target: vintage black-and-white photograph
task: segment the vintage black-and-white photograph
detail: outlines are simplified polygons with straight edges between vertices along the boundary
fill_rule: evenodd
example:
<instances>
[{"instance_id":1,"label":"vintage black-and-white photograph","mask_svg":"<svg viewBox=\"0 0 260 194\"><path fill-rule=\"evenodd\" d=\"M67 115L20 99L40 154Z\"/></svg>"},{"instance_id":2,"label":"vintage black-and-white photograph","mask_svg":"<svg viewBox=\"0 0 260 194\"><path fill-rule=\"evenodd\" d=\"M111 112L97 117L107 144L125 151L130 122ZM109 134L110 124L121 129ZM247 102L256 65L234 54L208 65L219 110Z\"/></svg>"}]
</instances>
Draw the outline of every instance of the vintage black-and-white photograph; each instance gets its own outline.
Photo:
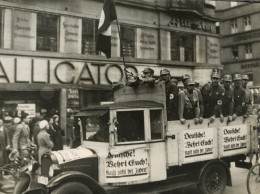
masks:
<instances>
[{"instance_id":1,"label":"vintage black-and-white photograph","mask_svg":"<svg viewBox=\"0 0 260 194\"><path fill-rule=\"evenodd\" d=\"M0 0L0 194L260 194L260 162L259 158L260 130L260 0L76 0Z\"/></svg>"}]
</instances>

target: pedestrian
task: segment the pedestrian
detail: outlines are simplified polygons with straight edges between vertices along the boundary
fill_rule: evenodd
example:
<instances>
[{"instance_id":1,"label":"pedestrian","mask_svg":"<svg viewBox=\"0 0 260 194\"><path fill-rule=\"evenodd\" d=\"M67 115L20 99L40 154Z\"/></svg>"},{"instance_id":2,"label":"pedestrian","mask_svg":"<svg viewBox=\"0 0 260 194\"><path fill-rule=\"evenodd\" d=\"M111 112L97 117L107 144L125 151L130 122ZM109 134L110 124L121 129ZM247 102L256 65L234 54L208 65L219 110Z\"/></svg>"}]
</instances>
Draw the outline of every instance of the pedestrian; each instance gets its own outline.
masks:
<instances>
[{"instance_id":1,"label":"pedestrian","mask_svg":"<svg viewBox=\"0 0 260 194\"><path fill-rule=\"evenodd\" d=\"M178 118L178 96L179 90L177 86L171 81L171 77L170 72L168 69L164 69L160 71L160 81L161 81L165 84L166 100L167 118L167 120L177 120Z\"/></svg>"},{"instance_id":2,"label":"pedestrian","mask_svg":"<svg viewBox=\"0 0 260 194\"><path fill-rule=\"evenodd\" d=\"M56 132L55 131L54 142L54 146L56 146L52 149L56 151L57 150L63 150L63 145L62 134L62 130L59 124L59 117L58 115L54 115L53 118L54 123L53 124L53 128L54 128Z\"/></svg>"},{"instance_id":3,"label":"pedestrian","mask_svg":"<svg viewBox=\"0 0 260 194\"><path fill-rule=\"evenodd\" d=\"M4 126L4 123L2 119L0 119L0 167L8 163L8 157L6 148L7 144L7 131Z\"/></svg>"},{"instance_id":4,"label":"pedestrian","mask_svg":"<svg viewBox=\"0 0 260 194\"><path fill-rule=\"evenodd\" d=\"M219 81L220 83L220 74L217 72L213 72L211 76L211 82L206 84L203 86L201 91L202 93L204 105L204 117L206 118L210 118L210 123L214 122L215 118L218 116L220 116L220 120L223 121L224 119L224 117L220 114L221 110L222 103L224 92L224 88L220 86Z\"/></svg>"},{"instance_id":5,"label":"pedestrian","mask_svg":"<svg viewBox=\"0 0 260 194\"><path fill-rule=\"evenodd\" d=\"M38 144L37 138L38 134L39 133L41 129L40 130L39 124L42 119L41 117L35 117L34 119L33 134L33 139L34 143L38 146L36 147L40 146Z\"/></svg>"},{"instance_id":6,"label":"pedestrian","mask_svg":"<svg viewBox=\"0 0 260 194\"><path fill-rule=\"evenodd\" d=\"M66 139L66 143L68 147L69 146L71 148L72 148L74 140L75 140L74 127L74 115L70 115L67 119L66 124L66 135L68 139Z\"/></svg>"},{"instance_id":7,"label":"pedestrian","mask_svg":"<svg viewBox=\"0 0 260 194\"><path fill-rule=\"evenodd\" d=\"M53 126L54 122L53 117L50 117L48 118L49 130L46 131L50 134L50 138L54 145L55 148L55 146L54 142L55 136L56 131Z\"/></svg>"},{"instance_id":8,"label":"pedestrian","mask_svg":"<svg viewBox=\"0 0 260 194\"><path fill-rule=\"evenodd\" d=\"M47 132L48 129L49 131L49 126L48 121L44 120L43 120L39 122L39 126L40 130L39 134L37 136L37 141L39 145L38 156L39 162L41 165L41 159L42 155L52 151L53 145L53 143L50 138L50 136Z\"/></svg>"},{"instance_id":9,"label":"pedestrian","mask_svg":"<svg viewBox=\"0 0 260 194\"><path fill-rule=\"evenodd\" d=\"M242 82L242 88L244 89L245 93L245 104L242 108L242 113L244 118L247 118L252 112L254 101L253 93L251 91L248 87L247 85L249 80L249 79L248 75L245 74L241 76Z\"/></svg>"},{"instance_id":10,"label":"pedestrian","mask_svg":"<svg viewBox=\"0 0 260 194\"><path fill-rule=\"evenodd\" d=\"M234 108L234 90L231 84L232 84L232 76L230 75L224 75L223 77L224 95L223 99L223 103L221 111L224 117L228 116L228 122L232 121L232 119Z\"/></svg>"},{"instance_id":11,"label":"pedestrian","mask_svg":"<svg viewBox=\"0 0 260 194\"><path fill-rule=\"evenodd\" d=\"M245 106L246 96L246 94L241 85L242 84L241 81L242 81L241 74L234 74L233 78L234 86L234 109L233 120L235 120L237 116L242 116L243 114L243 106Z\"/></svg>"},{"instance_id":12,"label":"pedestrian","mask_svg":"<svg viewBox=\"0 0 260 194\"><path fill-rule=\"evenodd\" d=\"M21 119L19 117L15 117L13 120L12 124L7 134L7 149L9 149L13 148L13 141L12 143L13 136L15 132L18 125L19 123L20 125Z\"/></svg>"},{"instance_id":13,"label":"pedestrian","mask_svg":"<svg viewBox=\"0 0 260 194\"><path fill-rule=\"evenodd\" d=\"M33 143L31 141L29 137L30 137L30 129L28 125L30 121L29 115L27 113L23 112L22 114L21 112L21 118L22 122L18 125L15 132L13 136L13 150L12 152L17 154L20 158L27 158L29 155L29 151L28 149L32 148L36 148L36 145Z\"/></svg>"},{"instance_id":14,"label":"pedestrian","mask_svg":"<svg viewBox=\"0 0 260 194\"><path fill-rule=\"evenodd\" d=\"M183 89L185 90L179 92L179 117L182 124L185 124L186 120L189 119L194 119L195 124L198 124L199 122L200 111L199 108L199 98L197 92L193 89L195 88L195 84L193 80L189 79L187 79L185 85L186 85L186 89Z\"/></svg>"}]
</instances>

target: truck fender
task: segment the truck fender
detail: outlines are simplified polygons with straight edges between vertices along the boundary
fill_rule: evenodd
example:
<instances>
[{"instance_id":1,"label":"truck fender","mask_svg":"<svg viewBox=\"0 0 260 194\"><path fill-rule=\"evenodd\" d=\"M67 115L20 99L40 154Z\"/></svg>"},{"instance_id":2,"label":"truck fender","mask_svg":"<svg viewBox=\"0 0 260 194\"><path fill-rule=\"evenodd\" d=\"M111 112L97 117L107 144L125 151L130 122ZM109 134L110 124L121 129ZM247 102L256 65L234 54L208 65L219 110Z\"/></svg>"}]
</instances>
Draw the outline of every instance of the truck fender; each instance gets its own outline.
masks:
<instances>
[{"instance_id":1,"label":"truck fender","mask_svg":"<svg viewBox=\"0 0 260 194\"><path fill-rule=\"evenodd\" d=\"M200 170L198 179L199 181L199 183L202 175L202 174L206 168L210 165L215 164L220 164L224 167L227 177L227 184L228 186L232 186L232 180L230 170L227 164L222 160L218 159L219 160L212 160L206 163Z\"/></svg>"},{"instance_id":2,"label":"truck fender","mask_svg":"<svg viewBox=\"0 0 260 194\"><path fill-rule=\"evenodd\" d=\"M108 194L104 189L98 182L88 175L87 174L76 171L65 171L67 172L63 172L52 178L49 182L47 186L48 190L52 190L53 188L58 186L64 183L71 181L77 181L89 187L90 190L95 191L95 193L100 194Z\"/></svg>"}]
</instances>

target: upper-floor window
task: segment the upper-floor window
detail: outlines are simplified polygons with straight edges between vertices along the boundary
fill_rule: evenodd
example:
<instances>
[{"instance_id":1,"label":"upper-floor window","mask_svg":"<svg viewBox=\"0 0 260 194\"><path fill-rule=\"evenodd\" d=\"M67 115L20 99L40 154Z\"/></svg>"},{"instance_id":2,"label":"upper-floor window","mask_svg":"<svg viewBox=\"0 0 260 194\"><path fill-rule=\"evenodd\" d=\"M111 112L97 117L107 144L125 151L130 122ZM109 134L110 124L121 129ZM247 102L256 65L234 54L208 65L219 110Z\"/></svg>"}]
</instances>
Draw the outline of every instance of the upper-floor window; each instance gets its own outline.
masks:
<instances>
[{"instance_id":1,"label":"upper-floor window","mask_svg":"<svg viewBox=\"0 0 260 194\"><path fill-rule=\"evenodd\" d=\"M121 35L122 46L121 57L123 53L125 57L136 57L136 28L121 25L120 27Z\"/></svg>"},{"instance_id":2,"label":"upper-floor window","mask_svg":"<svg viewBox=\"0 0 260 194\"><path fill-rule=\"evenodd\" d=\"M245 58L248 59L252 58L252 44L250 43L248 44L246 44L245 47Z\"/></svg>"},{"instance_id":3,"label":"upper-floor window","mask_svg":"<svg viewBox=\"0 0 260 194\"><path fill-rule=\"evenodd\" d=\"M244 30L246 31L251 30L251 17L249 16L245 16L244 19Z\"/></svg>"},{"instance_id":4,"label":"upper-floor window","mask_svg":"<svg viewBox=\"0 0 260 194\"><path fill-rule=\"evenodd\" d=\"M237 23L237 19L233 19L232 21L231 19L231 33L237 33L238 31Z\"/></svg>"},{"instance_id":5,"label":"upper-floor window","mask_svg":"<svg viewBox=\"0 0 260 194\"><path fill-rule=\"evenodd\" d=\"M82 54L86 54L95 55L97 54L96 49L97 33L98 25L98 21L94 20L84 19L82 21Z\"/></svg>"},{"instance_id":6,"label":"upper-floor window","mask_svg":"<svg viewBox=\"0 0 260 194\"><path fill-rule=\"evenodd\" d=\"M38 13L37 16L37 50L46 51L51 51L56 52L57 50L57 43L58 23L58 16L44 13Z\"/></svg>"},{"instance_id":7,"label":"upper-floor window","mask_svg":"<svg viewBox=\"0 0 260 194\"><path fill-rule=\"evenodd\" d=\"M195 35L191 34L187 34L178 32L171 32L171 59L177 61L194 61L194 55L195 39Z\"/></svg>"},{"instance_id":8,"label":"upper-floor window","mask_svg":"<svg viewBox=\"0 0 260 194\"><path fill-rule=\"evenodd\" d=\"M2 47L2 37L3 31L2 33L3 29L3 24L2 19L3 21L3 15L2 17L3 12L1 8L0 10L0 47Z\"/></svg>"},{"instance_id":9,"label":"upper-floor window","mask_svg":"<svg viewBox=\"0 0 260 194\"><path fill-rule=\"evenodd\" d=\"M238 60L238 46L233 46L232 49L232 57L233 61Z\"/></svg>"}]
</instances>

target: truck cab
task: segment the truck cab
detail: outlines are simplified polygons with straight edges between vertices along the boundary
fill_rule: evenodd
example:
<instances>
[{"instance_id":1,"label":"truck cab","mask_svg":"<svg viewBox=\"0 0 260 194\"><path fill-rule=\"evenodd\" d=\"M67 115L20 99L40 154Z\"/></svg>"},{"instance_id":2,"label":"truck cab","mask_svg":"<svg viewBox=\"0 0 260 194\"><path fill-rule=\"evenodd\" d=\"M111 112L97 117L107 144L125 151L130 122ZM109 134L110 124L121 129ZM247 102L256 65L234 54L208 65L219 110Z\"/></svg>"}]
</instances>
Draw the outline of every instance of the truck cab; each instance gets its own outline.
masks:
<instances>
[{"instance_id":1,"label":"truck cab","mask_svg":"<svg viewBox=\"0 0 260 194\"><path fill-rule=\"evenodd\" d=\"M191 119L184 124L177 121L167 121L164 84L158 84L150 86L144 84L137 87L124 87L114 92L115 99L113 103L106 103L101 105L84 108L77 115L81 129L81 146L75 149L55 151L43 155L41 159L41 167L24 175L29 182L26 188L20 189L29 193L39 190L43 193L119 193L138 193L161 192L191 185L198 185L203 193L223 193L226 185L231 186L230 163L235 162L238 167L250 167L250 164L243 162L247 154L257 150L257 137L255 128L257 121L256 116L251 116L245 120L240 117L228 124L227 119L222 123L217 120L213 123L209 123L208 119L204 119L204 123L195 125Z\"/></svg>"}]
</instances>

